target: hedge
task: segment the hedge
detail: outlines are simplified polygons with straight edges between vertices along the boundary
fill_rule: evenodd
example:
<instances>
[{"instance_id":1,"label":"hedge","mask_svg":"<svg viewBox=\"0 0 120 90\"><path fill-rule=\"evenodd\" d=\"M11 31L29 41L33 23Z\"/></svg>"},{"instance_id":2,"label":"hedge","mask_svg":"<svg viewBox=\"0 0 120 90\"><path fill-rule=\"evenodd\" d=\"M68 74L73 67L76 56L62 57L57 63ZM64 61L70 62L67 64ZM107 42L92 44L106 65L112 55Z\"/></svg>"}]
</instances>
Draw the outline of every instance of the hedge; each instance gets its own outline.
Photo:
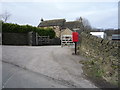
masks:
<instances>
[{"instance_id":1,"label":"hedge","mask_svg":"<svg viewBox=\"0 0 120 90\"><path fill-rule=\"evenodd\" d=\"M41 36L50 36L50 38L54 38L55 37L55 33L53 29L51 28L41 28L35 27L28 25L21 25L9 23L2 23L2 32L5 33L26 33L32 31L36 32Z\"/></svg>"}]
</instances>

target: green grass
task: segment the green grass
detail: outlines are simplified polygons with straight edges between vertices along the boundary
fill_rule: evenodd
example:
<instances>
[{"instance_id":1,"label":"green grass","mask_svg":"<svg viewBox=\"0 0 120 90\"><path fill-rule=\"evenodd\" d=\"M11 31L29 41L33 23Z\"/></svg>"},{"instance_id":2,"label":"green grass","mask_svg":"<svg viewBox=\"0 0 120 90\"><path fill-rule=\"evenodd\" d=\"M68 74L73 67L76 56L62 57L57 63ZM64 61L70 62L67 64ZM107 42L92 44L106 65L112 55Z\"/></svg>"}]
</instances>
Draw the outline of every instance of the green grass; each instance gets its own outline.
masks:
<instances>
[{"instance_id":1,"label":"green grass","mask_svg":"<svg viewBox=\"0 0 120 90\"><path fill-rule=\"evenodd\" d=\"M104 75L104 70L101 69L99 64L98 64L96 60L90 60L88 61L83 61L80 63L84 64L84 68L90 76L97 77L102 77L103 73Z\"/></svg>"},{"instance_id":2,"label":"green grass","mask_svg":"<svg viewBox=\"0 0 120 90\"><path fill-rule=\"evenodd\" d=\"M115 80L117 78L114 76L116 74L112 73L114 75L111 76L106 76L106 72L109 72L107 71L112 72L114 67L115 69L119 67L115 66L112 66L112 67L109 65L102 63L102 60L101 60L91 59L93 60L83 61L83 60L79 62L82 64L83 64L83 70L85 74L86 75L88 75L86 76L95 80L99 80L98 81L103 79L103 76L107 78L111 77L111 80L108 80L107 82L112 84L113 85L117 85L118 82ZM106 70L104 66L108 67L107 68ZM111 67L111 71L110 69Z\"/></svg>"}]
</instances>

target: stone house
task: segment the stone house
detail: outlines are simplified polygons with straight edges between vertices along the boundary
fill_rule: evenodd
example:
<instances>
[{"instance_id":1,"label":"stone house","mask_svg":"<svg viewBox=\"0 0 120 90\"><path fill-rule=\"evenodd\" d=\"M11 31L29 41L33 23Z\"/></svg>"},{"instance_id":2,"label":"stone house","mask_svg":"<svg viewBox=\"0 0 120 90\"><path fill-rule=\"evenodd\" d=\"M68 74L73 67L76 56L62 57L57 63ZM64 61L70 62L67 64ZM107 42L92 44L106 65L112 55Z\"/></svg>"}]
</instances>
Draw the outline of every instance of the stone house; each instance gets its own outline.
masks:
<instances>
[{"instance_id":1,"label":"stone house","mask_svg":"<svg viewBox=\"0 0 120 90\"><path fill-rule=\"evenodd\" d=\"M54 32L55 30L56 36L56 37L60 38L62 34L63 35L72 35L72 33L74 30L75 29L82 30L82 23L78 21L65 22L67 21L64 19L55 19L53 20L47 20L43 21L43 19L38 26L39 27L41 27L48 28L46 27L53 28Z\"/></svg>"}]
</instances>

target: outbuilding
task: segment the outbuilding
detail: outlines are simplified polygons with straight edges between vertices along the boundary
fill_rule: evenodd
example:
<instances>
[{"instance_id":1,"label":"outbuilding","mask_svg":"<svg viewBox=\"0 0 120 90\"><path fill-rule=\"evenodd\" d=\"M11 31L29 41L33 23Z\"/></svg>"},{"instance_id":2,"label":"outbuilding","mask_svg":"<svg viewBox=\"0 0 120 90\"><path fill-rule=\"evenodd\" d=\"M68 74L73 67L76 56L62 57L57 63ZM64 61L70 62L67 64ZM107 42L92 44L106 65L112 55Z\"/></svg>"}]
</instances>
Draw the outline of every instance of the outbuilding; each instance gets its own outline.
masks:
<instances>
[{"instance_id":1,"label":"outbuilding","mask_svg":"<svg viewBox=\"0 0 120 90\"><path fill-rule=\"evenodd\" d=\"M105 32L90 32L90 34L98 37L101 38L105 39L107 36Z\"/></svg>"}]
</instances>

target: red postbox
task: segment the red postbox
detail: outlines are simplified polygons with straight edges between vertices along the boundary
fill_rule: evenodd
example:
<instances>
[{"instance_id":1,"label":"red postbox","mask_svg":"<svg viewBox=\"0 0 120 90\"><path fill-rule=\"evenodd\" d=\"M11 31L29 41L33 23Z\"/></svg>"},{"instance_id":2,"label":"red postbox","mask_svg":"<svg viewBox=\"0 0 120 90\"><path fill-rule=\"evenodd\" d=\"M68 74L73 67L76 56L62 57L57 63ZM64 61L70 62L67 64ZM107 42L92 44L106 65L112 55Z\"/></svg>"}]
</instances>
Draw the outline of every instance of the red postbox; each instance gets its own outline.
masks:
<instances>
[{"instance_id":1,"label":"red postbox","mask_svg":"<svg viewBox=\"0 0 120 90\"><path fill-rule=\"evenodd\" d=\"M72 35L72 41L74 42L78 42L79 38L79 34L77 32L73 32Z\"/></svg>"}]
</instances>

